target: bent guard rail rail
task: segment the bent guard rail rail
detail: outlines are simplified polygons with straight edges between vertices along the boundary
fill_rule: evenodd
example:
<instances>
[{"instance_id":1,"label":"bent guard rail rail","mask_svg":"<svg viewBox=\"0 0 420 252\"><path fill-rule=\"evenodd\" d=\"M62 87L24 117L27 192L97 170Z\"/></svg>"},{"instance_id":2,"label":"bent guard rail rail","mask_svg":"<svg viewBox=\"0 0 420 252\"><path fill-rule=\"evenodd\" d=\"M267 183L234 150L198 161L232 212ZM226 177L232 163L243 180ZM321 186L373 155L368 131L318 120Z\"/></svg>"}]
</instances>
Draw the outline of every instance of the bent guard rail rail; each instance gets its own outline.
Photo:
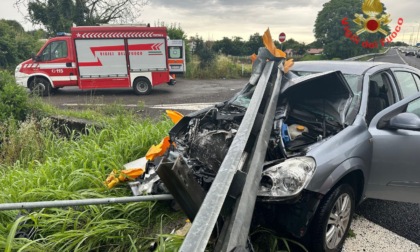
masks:
<instances>
[{"instance_id":1,"label":"bent guard rail rail","mask_svg":"<svg viewBox=\"0 0 420 252\"><path fill-rule=\"evenodd\" d=\"M29 209L40 208L70 207L71 206L94 205L108 204L125 203L136 202L149 201L172 200L173 196L169 194L164 194L160 195L136 196L127 197L107 198L98 198L75 200L68 200L46 201L30 202L10 203L6 203L0 204L0 211L9 210Z\"/></svg>"},{"instance_id":2,"label":"bent guard rail rail","mask_svg":"<svg viewBox=\"0 0 420 252\"><path fill-rule=\"evenodd\" d=\"M222 232L218 239L216 251L230 251L236 247L246 248L246 244L257 191L259 183L267 145L271 130L278 95L283 72L279 71L275 84L269 82L275 65L277 66L278 62L270 61L265 64L264 69L260 76L258 83L247 110L236 135L204 200L181 247L180 251L187 252L194 252L205 251L207 245L222 209L226 203L229 190L234 180L235 174L240 170L246 174L245 186L240 184L242 194L236 200L233 212L231 212L223 225ZM244 163L240 163L245 153L245 149L252 133L255 135L255 140L249 153L251 157ZM241 169L243 168L249 168L249 171Z\"/></svg>"}]
</instances>

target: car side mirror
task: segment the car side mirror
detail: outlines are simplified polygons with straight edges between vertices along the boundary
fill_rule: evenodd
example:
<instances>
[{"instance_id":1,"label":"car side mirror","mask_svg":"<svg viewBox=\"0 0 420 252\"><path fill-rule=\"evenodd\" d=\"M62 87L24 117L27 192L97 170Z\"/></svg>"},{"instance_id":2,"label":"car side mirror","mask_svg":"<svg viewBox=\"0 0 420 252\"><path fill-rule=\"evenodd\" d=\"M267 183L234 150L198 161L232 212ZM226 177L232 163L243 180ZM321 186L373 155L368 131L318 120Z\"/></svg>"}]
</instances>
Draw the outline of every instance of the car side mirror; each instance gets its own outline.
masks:
<instances>
[{"instance_id":1,"label":"car side mirror","mask_svg":"<svg viewBox=\"0 0 420 252\"><path fill-rule=\"evenodd\" d=\"M33 57L31 57L34 62L37 62L41 60L41 57L37 55L35 55L34 52L31 56Z\"/></svg>"},{"instance_id":2,"label":"car side mirror","mask_svg":"<svg viewBox=\"0 0 420 252\"><path fill-rule=\"evenodd\" d=\"M401 113L391 118L389 122L389 127L393 129L402 129L409 130L420 131L420 119L416 114L412 113L404 112L406 113Z\"/></svg>"}]
</instances>

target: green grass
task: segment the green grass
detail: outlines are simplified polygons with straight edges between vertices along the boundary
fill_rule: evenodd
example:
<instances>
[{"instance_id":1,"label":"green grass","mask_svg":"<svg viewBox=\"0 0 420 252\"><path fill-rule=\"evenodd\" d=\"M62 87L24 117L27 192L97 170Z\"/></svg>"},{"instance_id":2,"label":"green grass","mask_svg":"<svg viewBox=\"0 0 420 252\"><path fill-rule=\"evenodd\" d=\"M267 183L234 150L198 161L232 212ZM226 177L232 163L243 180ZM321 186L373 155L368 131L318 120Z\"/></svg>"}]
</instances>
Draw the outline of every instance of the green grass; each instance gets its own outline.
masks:
<instances>
[{"instance_id":1,"label":"green grass","mask_svg":"<svg viewBox=\"0 0 420 252\"><path fill-rule=\"evenodd\" d=\"M105 126L100 130L91 128L86 135L70 131L70 137L61 135L52 125L51 121L40 114L50 114L59 111L44 104L40 110L23 122L19 122L12 119L1 123L0 148L0 183L2 187L0 194L0 203L25 202L52 200L64 200L127 196L131 195L131 191L125 183L109 191L103 182L112 169L121 169L122 165L143 156L152 144L156 144L165 136L173 125L167 118L156 122L150 119L140 119L132 112L122 112L118 108L102 111L89 110L81 113L60 111L61 114L73 115L73 113L88 119L96 118ZM0 250L15 251L145 251L151 242L157 240L159 235L169 233L170 230L160 228L161 226L175 228L185 216L180 212L172 212L167 203L141 202L137 203L90 206L65 208L35 209L25 217L17 219L19 211L0 211ZM22 238L14 238L16 230L21 229L21 222L28 219L36 229L36 234L33 240Z\"/></svg>"},{"instance_id":2,"label":"green grass","mask_svg":"<svg viewBox=\"0 0 420 252\"><path fill-rule=\"evenodd\" d=\"M80 199L130 196L132 192L126 184L121 184L110 190L104 185L104 180L112 170L122 168L124 164L144 156L150 146L160 142L174 124L164 116L160 120L145 119L138 115L135 110L127 110L118 103L102 106L94 105L102 102L94 99L88 103L94 104L82 110L61 110L45 103L39 97L28 98L29 109L25 112L25 120L21 121L12 116L0 121L0 183L2 187L0 194L0 204L5 203ZM175 212L171 209L168 202L141 202L139 203L117 204L40 209L29 211L0 211L0 251L38 251L42 252L69 251L150 251L150 247L153 243L155 251L178 251L185 237L171 234L172 230L182 227L186 218L182 211ZM85 119L100 124L100 128L90 127L85 134L68 129L57 128L49 116L63 116ZM261 251L290 251L290 247L299 246L293 241L264 232L267 237L260 241L261 235L254 240ZM238 78L238 65L227 58L219 58L218 66L211 71L217 71L224 78ZM30 239L15 235L35 231ZM145 104L138 103L140 110Z\"/></svg>"},{"instance_id":3,"label":"green grass","mask_svg":"<svg viewBox=\"0 0 420 252\"><path fill-rule=\"evenodd\" d=\"M252 232L250 236L254 246L254 250L258 252L308 252L304 245L296 241L282 236L278 236L275 232L264 228L258 228Z\"/></svg>"}]
</instances>

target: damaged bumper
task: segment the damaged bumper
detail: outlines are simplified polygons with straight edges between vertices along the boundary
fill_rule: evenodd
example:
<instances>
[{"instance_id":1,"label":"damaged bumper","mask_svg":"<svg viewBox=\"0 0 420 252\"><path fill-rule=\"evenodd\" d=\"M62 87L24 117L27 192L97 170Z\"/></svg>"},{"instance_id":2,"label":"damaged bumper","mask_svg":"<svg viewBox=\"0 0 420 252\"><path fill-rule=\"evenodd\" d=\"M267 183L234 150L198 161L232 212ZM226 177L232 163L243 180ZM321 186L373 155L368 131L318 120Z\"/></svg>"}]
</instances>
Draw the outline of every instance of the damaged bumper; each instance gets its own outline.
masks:
<instances>
[{"instance_id":1,"label":"damaged bumper","mask_svg":"<svg viewBox=\"0 0 420 252\"><path fill-rule=\"evenodd\" d=\"M265 201L258 197L254 211L253 222L255 226L259 225L274 230L286 231L295 237L300 238L304 236L309 227L310 222L315 213L318 206L323 196L323 195L309 191L304 190L299 194L294 197L286 199L280 202L269 202Z\"/></svg>"}]
</instances>

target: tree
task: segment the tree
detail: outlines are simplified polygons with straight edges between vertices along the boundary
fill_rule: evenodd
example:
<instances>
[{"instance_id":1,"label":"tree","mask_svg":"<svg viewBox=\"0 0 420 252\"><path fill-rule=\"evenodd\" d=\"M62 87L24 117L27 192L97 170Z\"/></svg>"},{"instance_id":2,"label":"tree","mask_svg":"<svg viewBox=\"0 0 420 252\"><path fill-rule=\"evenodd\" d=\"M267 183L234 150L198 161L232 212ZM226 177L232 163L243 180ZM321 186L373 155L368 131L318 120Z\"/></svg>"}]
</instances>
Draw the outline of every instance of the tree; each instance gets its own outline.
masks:
<instances>
[{"instance_id":1,"label":"tree","mask_svg":"<svg viewBox=\"0 0 420 252\"><path fill-rule=\"evenodd\" d=\"M190 41L192 42L193 46L193 53L197 55L200 59L200 67L203 68L209 67L214 63L216 58L216 54L214 52L211 48L211 44L209 43L204 42L202 38L197 35L194 37L190 37Z\"/></svg>"},{"instance_id":2,"label":"tree","mask_svg":"<svg viewBox=\"0 0 420 252\"><path fill-rule=\"evenodd\" d=\"M12 20L0 20L0 69L6 69L11 70L15 68L17 64L29 58L39 47L37 39L30 35L24 32L23 28L20 30L21 25L17 22Z\"/></svg>"},{"instance_id":3,"label":"tree","mask_svg":"<svg viewBox=\"0 0 420 252\"><path fill-rule=\"evenodd\" d=\"M259 33L254 33L252 36L251 34L249 40L245 43L246 49L247 50L245 55L250 55L254 53L258 53L258 51L260 47L264 47L262 37Z\"/></svg>"},{"instance_id":4,"label":"tree","mask_svg":"<svg viewBox=\"0 0 420 252\"><path fill-rule=\"evenodd\" d=\"M361 28L351 20L355 19L355 14L362 14L362 6L363 0L332 0L329 2L325 3L322 10L318 14L315 24L314 31L316 39L324 45L324 53L329 58L348 58L357 55L369 52L374 52L379 50L379 48L372 49L363 47L362 45L363 41L378 42L385 36L377 32L373 34L365 32L359 36L360 40L358 44L357 44L345 36L345 32L341 22L343 18L348 18L348 23L350 30L354 33ZM385 25L384 29L389 32L389 27Z\"/></svg>"},{"instance_id":5,"label":"tree","mask_svg":"<svg viewBox=\"0 0 420 252\"><path fill-rule=\"evenodd\" d=\"M181 27L179 23L178 26L174 24L169 25L171 26L167 26L167 33L170 39L179 39L186 40L187 36L185 32Z\"/></svg>"},{"instance_id":6,"label":"tree","mask_svg":"<svg viewBox=\"0 0 420 252\"><path fill-rule=\"evenodd\" d=\"M212 47L213 51L214 51L217 53L221 53L227 55L232 55L232 53L234 50L234 45L232 40L227 37L223 37L223 39L221 40L215 41Z\"/></svg>"},{"instance_id":7,"label":"tree","mask_svg":"<svg viewBox=\"0 0 420 252\"><path fill-rule=\"evenodd\" d=\"M292 38L289 39L282 43L283 44L282 47L283 51L287 49L292 49L296 54L303 55L305 52L307 48L308 47L304 44L306 43L301 43L297 41Z\"/></svg>"},{"instance_id":8,"label":"tree","mask_svg":"<svg viewBox=\"0 0 420 252\"><path fill-rule=\"evenodd\" d=\"M307 45L308 48L323 48L323 45L321 41L317 40L315 41L314 41Z\"/></svg>"},{"instance_id":9,"label":"tree","mask_svg":"<svg viewBox=\"0 0 420 252\"><path fill-rule=\"evenodd\" d=\"M250 55L253 53L257 53L258 49L263 46L262 42L262 38L257 33L250 36L250 41L245 41L240 37L233 37L233 39L226 38L225 36L222 40L216 41L212 47L213 51L227 55L237 56Z\"/></svg>"},{"instance_id":10,"label":"tree","mask_svg":"<svg viewBox=\"0 0 420 252\"><path fill-rule=\"evenodd\" d=\"M10 69L17 61L17 52L18 54L17 48L15 42L16 33L13 29L8 23L1 19L0 24L0 67L4 69Z\"/></svg>"},{"instance_id":11,"label":"tree","mask_svg":"<svg viewBox=\"0 0 420 252\"><path fill-rule=\"evenodd\" d=\"M20 8L24 7L27 8L28 15L27 17L32 23L44 25L50 33L55 33L61 31L69 31L73 23L79 26L84 25L91 25L106 24L111 22L116 23L120 23L135 22L136 18L138 17L142 7L148 4L148 0L15 0L15 4Z\"/></svg>"},{"instance_id":12,"label":"tree","mask_svg":"<svg viewBox=\"0 0 420 252\"><path fill-rule=\"evenodd\" d=\"M23 27L20 23L15 20L7 20L3 19L0 21L4 22L14 29L15 32L21 33L25 32L24 28Z\"/></svg>"}]
</instances>

